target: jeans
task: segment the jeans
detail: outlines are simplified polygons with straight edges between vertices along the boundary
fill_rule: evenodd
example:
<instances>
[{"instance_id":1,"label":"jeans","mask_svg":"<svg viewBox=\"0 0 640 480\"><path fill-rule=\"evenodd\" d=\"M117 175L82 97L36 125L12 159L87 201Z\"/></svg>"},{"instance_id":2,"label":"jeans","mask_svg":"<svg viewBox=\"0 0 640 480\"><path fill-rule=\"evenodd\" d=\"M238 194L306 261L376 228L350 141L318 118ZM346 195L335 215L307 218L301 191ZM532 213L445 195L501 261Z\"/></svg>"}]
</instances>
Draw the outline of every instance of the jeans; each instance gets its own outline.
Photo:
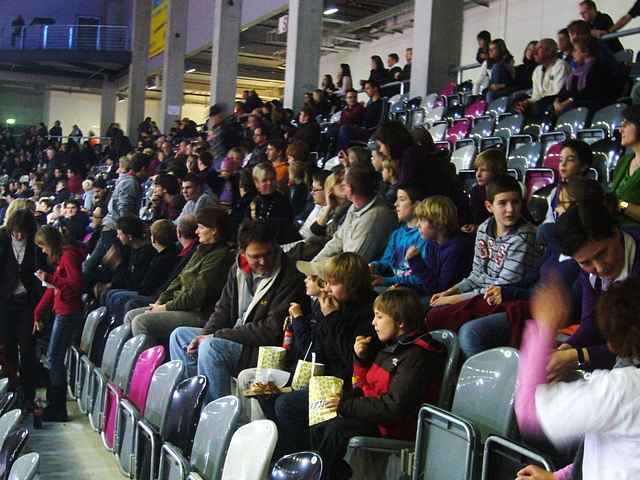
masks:
<instances>
[{"instance_id":1,"label":"jeans","mask_svg":"<svg viewBox=\"0 0 640 480\"><path fill-rule=\"evenodd\" d=\"M236 374L243 348L242 344L224 339L208 336L200 343L196 358L186 353L186 349L193 339L202 334L202 329L193 327L179 327L173 331L170 337L170 351L172 360L181 360L186 368L188 377L198 374L203 375L208 379L208 396L204 404L230 394L231 390L231 378Z\"/></svg>"},{"instance_id":2,"label":"jeans","mask_svg":"<svg viewBox=\"0 0 640 480\"><path fill-rule=\"evenodd\" d=\"M104 256L116 239L116 229L110 230L103 230L94 249L86 260L82 263L82 271L86 281L90 281L95 278L97 269L101 262Z\"/></svg>"},{"instance_id":3,"label":"jeans","mask_svg":"<svg viewBox=\"0 0 640 480\"><path fill-rule=\"evenodd\" d=\"M66 385L66 371L64 361L66 352L70 345L75 325L81 320L79 315L56 315L53 324L47 352L47 356L49 367L50 385L53 387L62 387Z\"/></svg>"},{"instance_id":4,"label":"jeans","mask_svg":"<svg viewBox=\"0 0 640 480\"><path fill-rule=\"evenodd\" d=\"M274 421L278 428L278 440L274 459L296 452L310 449L309 423L308 414L309 390L303 389L275 396L259 397L260 405L266 417Z\"/></svg>"},{"instance_id":5,"label":"jeans","mask_svg":"<svg viewBox=\"0 0 640 480\"><path fill-rule=\"evenodd\" d=\"M148 306L153 300L149 297L142 297L136 291L121 289L110 289L105 296L105 307L107 308L108 314L116 317L121 325L125 314L127 312L126 307L127 303L132 299L141 297L148 301L141 306Z\"/></svg>"},{"instance_id":6,"label":"jeans","mask_svg":"<svg viewBox=\"0 0 640 480\"><path fill-rule=\"evenodd\" d=\"M511 333L511 326L506 313L503 312L490 315L469 321L460 327L458 334L459 344L465 358L468 358L478 353L493 348L508 345L510 341Z\"/></svg>"}]
</instances>

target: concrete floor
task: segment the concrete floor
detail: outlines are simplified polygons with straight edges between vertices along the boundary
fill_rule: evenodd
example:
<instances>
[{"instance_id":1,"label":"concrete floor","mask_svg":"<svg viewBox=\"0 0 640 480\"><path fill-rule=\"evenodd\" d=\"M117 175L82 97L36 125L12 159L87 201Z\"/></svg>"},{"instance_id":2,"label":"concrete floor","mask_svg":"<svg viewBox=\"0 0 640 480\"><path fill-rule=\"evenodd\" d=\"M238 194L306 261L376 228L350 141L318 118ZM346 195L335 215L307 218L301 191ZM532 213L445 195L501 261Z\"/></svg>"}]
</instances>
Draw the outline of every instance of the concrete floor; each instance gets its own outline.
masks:
<instances>
[{"instance_id":1,"label":"concrete floor","mask_svg":"<svg viewBox=\"0 0 640 480\"><path fill-rule=\"evenodd\" d=\"M79 412L77 405L74 401L68 401L68 408L71 420L67 423L46 423L42 429L32 429L30 437L25 448L25 453L32 451L40 453L40 479L45 480L54 479L77 480L107 480L124 478L118 469L115 457L104 449L99 435L91 429L87 417Z\"/></svg>"}]
</instances>

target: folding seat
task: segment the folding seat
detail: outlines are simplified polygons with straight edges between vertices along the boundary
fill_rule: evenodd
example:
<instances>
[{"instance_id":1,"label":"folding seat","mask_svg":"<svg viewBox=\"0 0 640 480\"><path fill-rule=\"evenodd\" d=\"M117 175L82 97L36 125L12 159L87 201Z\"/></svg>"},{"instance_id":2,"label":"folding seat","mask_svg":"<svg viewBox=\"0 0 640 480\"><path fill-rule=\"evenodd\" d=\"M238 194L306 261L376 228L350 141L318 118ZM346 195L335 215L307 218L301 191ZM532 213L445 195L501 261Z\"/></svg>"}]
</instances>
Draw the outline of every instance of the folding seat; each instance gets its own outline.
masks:
<instances>
[{"instance_id":1,"label":"folding seat","mask_svg":"<svg viewBox=\"0 0 640 480\"><path fill-rule=\"evenodd\" d=\"M0 450L0 478L5 479L10 471L14 463L19 456L27 441L30 433L27 427L22 426L11 430L2 443L2 446Z\"/></svg>"},{"instance_id":2,"label":"folding seat","mask_svg":"<svg viewBox=\"0 0 640 480\"><path fill-rule=\"evenodd\" d=\"M86 379L90 372L92 367L91 360L93 345L101 324L105 323L106 317L106 307L100 307L88 314L85 320L79 347L72 345L67 355L67 371L68 383L72 396L76 398L81 395L80 391L83 387ZM83 357L85 362L80 362Z\"/></svg>"},{"instance_id":3,"label":"folding seat","mask_svg":"<svg viewBox=\"0 0 640 480\"><path fill-rule=\"evenodd\" d=\"M3 395L9 391L9 378L5 378L7 377L0 379L0 395Z\"/></svg>"},{"instance_id":4,"label":"folding seat","mask_svg":"<svg viewBox=\"0 0 640 480\"><path fill-rule=\"evenodd\" d=\"M633 62L634 54L633 50L629 49L624 49L626 50L621 50L615 53L614 57L618 62L623 63L626 65L631 65Z\"/></svg>"},{"instance_id":5,"label":"folding seat","mask_svg":"<svg viewBox=\"0 0 640 480\"><path fill-rule=\"evenodd\" d=\"M445 152L450 156L451 152L451 144L447 141L441 141L439 142L434 142L434 145L437 150Z\"/></svg>"},{"instance_id":6,"label":"folding seat","mask_svg":"<svg viewBox=\"0 0 640 480\"><path fill-rule=\"evenodd\" d=\"M428 110L432 109L439 105L437 105L440 100L440 95L436 93L431 93L426 96L422 101L421 105L419 105L427 110Z\"/></svg>"},{"instance_id":7,"label":"folding seat","mask_svg":"<svg viewBox=\"0 0 640 480\"><path fill-rule=\"evenodd\" d=\"M431 109L427 109L424 119L424 123L430 126L434 126L437 122L441 122L443 118L445 107L443 106L438 106Z\"/></svg>"},{"instance_id":8,"label":"folding seat","mask_svg":"<svg viewBox=\"0 0 640 480\"><path fill-rule=\"evenodd\" d=\"M408 99L407 104L407 108L410 110L414 110L412 109L419 108L422 104L423 100L421 96L419 96Z\"/></svg>"},{"instance_id":9,"label":"folding seat","mask_svg":"<svg viewBox=\"0 0 640 480\"><path fill-rule=\"evenodd\" d=\"M588 120L590 113L588 109L584 107L578 107L562 114L557 120L555 128L556 131L563 131L570 137L576 137L578 131L582 130L588 127Z\"/></svg>"},{"instance_id":10,"label":"folding seat","mask_svg":"<svg viewBox=\"0 0 640 480\"><path fill-rule=\"evenodd\" d=\"M503 114L498 117L498 122L495 127L493 135L502 138L506 145L508 150L510 140L512 136L520 135L524 121L523 115L518 113L516 114Z\"/></svg>"},{"instance_id":11,"label":"folding seat","mask_svg":"<svg viewBox=\"0 0 640 480\"><path fill-rule=\"evenodd\" d=\"M469 134L469 139L472 139L477 142L482 138L487 138L492 136L494 125L493 117L487 115L487 116L478 117L474 120L472 128Z\"/></svg>"},{"instance_id":12,"label":"folding seat","mask_svg":"<svg viewBox=\"0 0 640 480\"><path fill-rule=\"evenodd\" d=\"M443 141L447 130L447 126L448 126L446 122L438 122L432 126L429 130L434 142L439 142Z\"/></svg>"},{"instance_id":13,"label":"folding seat","mask_svg":"<svg viewBox=\"0 0 640 480\"><path fill-rule=\"evenodd\" d=\"M550 114L545 114L540 116L527 118L524 125L522 129L522 134L530 135L533 140L539 140L541 135L550 132L551 128L553 124L553 120Z\"/></svg>"},{"instance_id":14,"label":"folding seat","mask_svg":"<svg viewBox=\"0 0 640 480\"><path fill-rule=\"evenodd\" d=\"M458 172L465 170L473 169L473 163L475 158L476 150L476 146L472 144L457 148L452 152L451 157L451 162L455 165L457 173Z\"/></svg>"},{"instance_id":15,"label":"folding seat","mask_svg":"<svg viewBox=\"0 0 640 480\"><path fill-rule=\"evenodd\" d=\"M448 410L451 406L461 359L461 352L457 336L455 333L449 330L442 329L431 331L430 334L433 338L444 345L447 351L447 356L439 397L438 406Z\"/></svg>"},{"instance_id":16,"label":"folding seat","mask_svg":"<svg viewBox=\"0 0 640 480\"><path fill-rule=\"evenodd\" d=\"M312 452L299 452L280 458L275 464L271 473L271 480L319 480L322 478L323 466L322 458L316 453Z\"/></svg>"},{"instance_id":17,"label":"folding seat","mask_svg":"<svg viewBox=\"0 0 640 480\"><path fill-rule=\"evenodd\" d=\"M132 416L126 413L133 409L143 413L149 389L154 372L165 358L165 346L154 346L141 353L137 360L131 376L130 385L125 398L121 398L117 405L114 439L114 451L122 472L129 477L132 473L131 464L135 442L135 423Z\"/></svg>"},{"instance_id":18,"label":"folding seat","mask_svg":"<svg viewBox=\"0 0 640 480\"><path fill-rule=\"evenodd\" d=\"M157 478L158 464L161 446L164 442L169 442L181 450L185 456L189 456L197 421L207 387L207 378L201 375L183 380L173 391L168 410L163 414L169 417L162 422L162 430L155 429L153 425L146 421L146 417L138 421L138 427L136 436L135 459L135 465L136 479L152 480Z\"/></svg>"},{"instance_id":19,"label":"folding seat","mask_svg":"<svg viewBox=\"0 0 640 480\"><path fill-rule=\"evenodd\" d=\"M232 437L223 467L222 480L244 480L261 479L267 476L271 459L278 437L278 432L275 423L269 420L257 420L239 428Z\"/></svg>"},{"instance_id":20,"label":"folding seat","mask_svg":"<svg viewBox=\"0 0 640 480\"><path fill-rule=\"evenodd\" d=\"M94 367L89 378L89 384L86 390L87 396L85 401L90 424L95 431L101 432L104 421L104 412L106 392L106 385L114 377L119 357L123 347L127 340L131 339L131 329L129 325L122 325L111 332L106 343L104 356L100 367Z\"/></svg>"},{"instance_id":21,"label":"folding seat","mask_svg":"<svg viewBox=\"0 0 640 480\"><path fill-rule=\"evenodd\" d=\"M454 120L450 128L448 128L446 135L446 139L451 145L455 145L457 141L464 139L468 134L471 128L471 121L466 118Z\"/></svg>"},{"instance_id":22,"label":"folding seat","mask_svg":"<svg viewBox=\"0 0 640 480\"><path fill-rule=\"evenodd\" d=\"M464 114L464 116L471 119L480 117L485 115L487 110L487 104L485 100L481 99L475 101L466 107Z\"/></svg>"},{"instance_id":23,"label":"folding seat","mask_svg":"<svg viewBox=\"0 0 640 480\"><path fill-rule=\"evenodd\" d=\"M228 448L233 434L237 427L240 414L240 402L237 396L227 396L209 403L202 411L195 434L190 460L177 447L168 442L163 444L160 456L158 480L185 480L195 474L204 479L211 480L220 478L225 457Z\"/></svg>"},{"instance_id":24,"label":"folding seat","mask_svg":"<svg viewBox=\"0 0 640 480\"><path fill-rule=\"evenodd\" d=\"M428 478L430 480L464 480L475 478L479 455L480 445L491 435L497 434L509 437L514 436L516 431L515 416L513 409L518 363L518 352L511 348L497 348L480 353L468 359L463 366L458 381L451 412L429 405L422 406L418 421L418 430L415 451L415 465L413 471L413 480Z\"/></svg>"},{"instance_id":25,"label":"folding seat","mask_svg":"<svg viewBox=\"0 0 640 480\"><path fill-rule=\"evenodd\" d=\"M591 145L591 149L593 153L594 163L594 167L598 172L600 181L606 184L612 183L612 175L623 152L623 148L617 141L612 138L608 138L597 142Z\"/></svg>"},{"instance_id":26,"label":"folding seat","mask_svg":"<svg viewBox=\"0 0 640 480\"><path fill-rule=\"evenodd\" d=\"M511 151L507 160L507 165L509 169L515 169L518 173L520 179L524 179L525 171L530 168L535 168L539 166L541 153L541 145L537 142L518 146Z\"/></svg>"},{"instance_id":27,"label":"folding seat","mask_svg":"<svg viewBox=\"0 0 640 480\"><path fill-rule=\"evenodd\" d=\"M527 169L525 173L524 181L527 197L527 201L531 200L533 193L542 188L555 183L556 181L556 177L555 170L548 168L538 168L534 169Z\"/></svg>"},{"instance_id":28,"label":"folding seat","mask_svg":"<svg viewBox=\"0 0 640 480\"><path fill-rule=\"evenodd\" d=\"M562 142L558 142L550 145L548 143L543 145L542 149L543 153L543 157L542 166L547 168L551 168L557 171L560 161L560 155L562 148Z\"/></svg>"},{"instance_id":29,"label":"folding seat","mask_svg":"<svg viewBox=\"0 0 640 480\"><path fill-rule=\"evenodd\" d=\"M101 435L105 448L109 451L113 451L115 435L116 421L116 414L120 400L124 396L128 395L130 383L137 360L141 353L149 346L150 338L145 335L138 335L126 341L118 359L116 370L112 381L108 382L106 387L104 409L104 420Z\"/></svg>"},{"instance_id":30,"label":"folding seat","mask_svg":"<svg viewBox=\"0 0 640 480\"><path fill-rule=\"evenodd\" d=\"M489 137L485 138L481 138L479 141L479 149L478 147L479 153L489 149L494 148L498 149L502 151L506 154L506 148L507 144L502 138L498 137Z\"/></svg>"},{"instance_id":31,"label":"folding seat","mask_svg":"<svg viewBox=\"0 0 640 480\"><path fill-rule=\"evenodd\" d=\"M38 453L29 453L20 457L14 462L9 475L8 480L34 480L37 478L40 460L40 457Z\"/></svg>"},{"instance_id":32,"label":"folding seat","mask_svg":"<svg viewBox=\"0 0 640 480\"><path fill-rule=\"evenodd\" d=\"M455 82L449 82L448 84L443 87L440 91L440 95L444 97L452 96L456 93L457 83Z\"/></svg>"},{"instance_id":33,"label":"folding seat","mask_svg":"<svg viewBox=\"0 0 640 480\"><path fill-rule=\"evenodd\" d=\"M18 396L16 392L10 391L6 391L4 394L0 395L0 416L4 415L7 412L13 408L17 401Z\"/></svg>"},{"instance_id":34,"label":"folding seat","mask_svg":"<svg viewBox=\"0 0 640 480\"><path fill-rule=\"evenodd\" d=\"M532 464L540 467L549 472L554 470L553 464L541 454L515 442L496 435L490 435L485 442L481 476L481 480L513 480L517 475L518 471L528 465Z\"/></svg>"},{"instance_id":35,"label":"folding seat","mask_svg":"<svg viewBox=\"0 0 640 480\"><path fill-rule=\"evenodd\" d=\"M577 134L578 139L590 144L609 138L613 138L615 133L619 130L623 121L622 113L628 105L623 103L617 103L603 108L597 111L594 115L592 119L590 128L580 130Z\"/></svg>"},{"instance_id":36,"label":"folding seat","mask_svg":"<svg viewBox=\"0 0 640 480\"><path fill-rule=\"evenodd\" d=\"M426 109L422 107L417 107L411 111L410 116L410 122L411 128L415 128L423 126L425 123L426 113Z\"/></svg>"},{"instance_id":37,"label":"folding seat","mask_svg":"<svg viewBox=\"0 0 640 480\"><path fill-rule=\"evenodd\" d=\"M498 118L499 115L506 113L509 105L510 100L509 97L502 97L495 100L488 105L487 109L487 113L491 115L495 118Z\"/></svg>"}]
</instances>

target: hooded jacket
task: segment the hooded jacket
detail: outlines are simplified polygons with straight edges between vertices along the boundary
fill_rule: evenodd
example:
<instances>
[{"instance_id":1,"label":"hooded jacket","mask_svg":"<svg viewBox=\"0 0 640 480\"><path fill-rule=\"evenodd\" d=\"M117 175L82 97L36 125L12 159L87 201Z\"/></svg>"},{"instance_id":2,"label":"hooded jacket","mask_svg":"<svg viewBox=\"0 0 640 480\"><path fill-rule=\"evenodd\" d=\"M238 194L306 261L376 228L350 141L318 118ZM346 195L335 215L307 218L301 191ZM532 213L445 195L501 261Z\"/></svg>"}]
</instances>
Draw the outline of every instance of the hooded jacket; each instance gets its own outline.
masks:
<instances>
[{"instance_id":1,"label":"hooded jacket","mask_svg":"<svg viewBox=\"0 0 640 480\"><path fill-rule=\"evenodd\" d=\"M81 266L84 255L83 249L77 245L67 245L63 247L63 252L53 274L46 274L45 281L50 284L55 288L47 288L45 292L37 305L34 312L34 320L39 320L45 312L49 311L53 306L53 312L57 315L78 315L82 313L83 305L81 298L84 284L81 270Z\"/></svg>"},{"instance_id":2,"label":"hooded jacket","mask_svg":"<svg viewBox=\"0 0 640 480\"><path fill-rule=\"evenodd\" d=\"M429 335L412 332L402 336L378 351L374 361L370 363L360 361L356 358L353 369L353 378L354 390L353 395L346 394L339 405L338 413L343 416L377 423L379 432L382 437L410 440L415 438L418 409L422 403L437 403L445 358L446 349Z\"/></svg>"}]
</instances>

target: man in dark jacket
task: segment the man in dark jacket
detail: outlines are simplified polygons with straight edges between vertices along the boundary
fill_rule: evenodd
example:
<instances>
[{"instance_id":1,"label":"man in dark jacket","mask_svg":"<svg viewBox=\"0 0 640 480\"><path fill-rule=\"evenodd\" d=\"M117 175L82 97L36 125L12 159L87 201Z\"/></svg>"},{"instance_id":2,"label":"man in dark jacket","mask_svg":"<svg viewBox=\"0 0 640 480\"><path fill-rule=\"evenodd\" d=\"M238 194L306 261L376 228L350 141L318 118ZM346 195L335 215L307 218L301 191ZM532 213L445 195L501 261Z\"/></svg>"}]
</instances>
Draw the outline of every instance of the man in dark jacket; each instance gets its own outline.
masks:
<instances>
[{"instance_id":1,"label":"man in dark jacket","mask_svg":"<svg viewBox=\"0 0 640 480\"><path fill-rule=\"evenodd\" d=\"M283 322L291 302L304 303L306 299L302 275L296 269L294 264L284 255L275 241L275 235L270 225L264 222L249 220L240 227L238 238L240 252L235 266L231 268L225 287L215 309L204 328L182 327L175 330L170 337L171 358L183 360L190 375L203 374L209 379L208 402L229 394L231 377L236 375L242 370L256 365L259 347L282 345Z\"/></svg>"},{"instance_id":2,"label":"man in dark jacket","mask_svg":"<svg viewBox=\"0 0 640 480\"><path fill-rule=\"evenodd\" d=\"M304 106L300 111L299 116L299 127L291 138L291 141L299 141L305 143L308 147L310 151L316 151L319 143L321 134L320 127L314 117L313 110L309 107Z\"/></svg>"}]
</instances>

